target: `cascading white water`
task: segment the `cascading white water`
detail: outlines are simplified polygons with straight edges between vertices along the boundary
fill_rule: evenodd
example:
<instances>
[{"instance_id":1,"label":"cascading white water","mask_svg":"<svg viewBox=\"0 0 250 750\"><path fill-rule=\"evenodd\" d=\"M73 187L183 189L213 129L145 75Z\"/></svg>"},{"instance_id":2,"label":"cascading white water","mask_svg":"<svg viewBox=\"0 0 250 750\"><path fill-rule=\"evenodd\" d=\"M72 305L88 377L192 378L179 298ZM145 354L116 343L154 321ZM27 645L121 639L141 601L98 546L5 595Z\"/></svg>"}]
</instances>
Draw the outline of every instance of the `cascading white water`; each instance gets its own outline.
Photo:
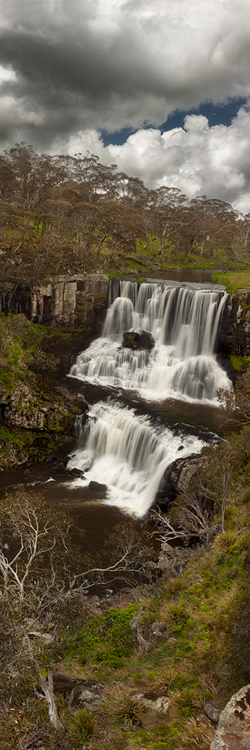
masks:
<instances>
[{"instance_id":1,"label":"cascading white water","mask_svg":"<svg viewBox=\"0 0 250 750\"><path fill-rule=\"evenodd\" d=\"M96 384L139 393L143 400L161 400L170 397L211 404L217 404L217 388L231 389L231 383L217 362L214 352L219 323L226 296L223 292L198 291L185 287L170 287L156 283L145 283L140 286L134 282L116 282L116 295L111 286L110 295L110 306L107 313L102 336L92 343L88 349L80 354L70 372L70 376ZM203 442L194 436L188 435L175 436L171 430L163 426L152 426L149 418L137 415L135 410L113 402L99 402L91 408L88 422L83 431L79 422L80 445L68 462L69 468L75 467L84 473L83 477L73 481L72 487L86 486L93 480L107 485L107 497L105 501L139 517L143 516L154 500L165 469L174 459L200 452ZM143 348L135 350L123 346L123 334L131 329L137 331L148 331L153 337L153 347L149 350Z\"/></svg>"},{"instance_id":2,"label":"cascading white water","mask_svg":"<svg viewBox=\"0 0 250 750\"><path fill-rule=\"evenodd\" d=\"M120 282L120 296L116 297L108 310L103 330L102 336L92 343L88 349L78 356L76 363L71 369L70 376L107 386L121 387L127 390L137 390L147 399L180 398L191 401L202 401L217 404L217 389L231 389L231 382L216 360L214 352L219 323L226 297L223 292L194 290L186 287L171 287L160 284L144 283L140 286L135 282ZM154 348L150 351L143 349L133 350L122 346L123 333L130 330L146 330L154 336Z\"/></svg>"},{"instance_id":3,"label":"cascading white water","mask_svg":"<svg viewBox=\"0 0 250 750\"><path fill-rule=\"evenodd\" d=\"M203 444L200 439L192 435L174 435L170 429L162 426L152 426L148 417L136 415L135 410L127 407L121 408L121 404L111 401L96 403L89 412L89 419L83 432L80 429L81 446L73 453L68 463L69 468L77 468L83 472L83 477L77 479L72 483L71 487L87 486L90 481L95 481L105 483L108 489L108 496L105 502L114 505L138 518L143 517L153 501L165 469L177 456L184 457L194 452L199 452Z\"/></svg>"}]
</instances>

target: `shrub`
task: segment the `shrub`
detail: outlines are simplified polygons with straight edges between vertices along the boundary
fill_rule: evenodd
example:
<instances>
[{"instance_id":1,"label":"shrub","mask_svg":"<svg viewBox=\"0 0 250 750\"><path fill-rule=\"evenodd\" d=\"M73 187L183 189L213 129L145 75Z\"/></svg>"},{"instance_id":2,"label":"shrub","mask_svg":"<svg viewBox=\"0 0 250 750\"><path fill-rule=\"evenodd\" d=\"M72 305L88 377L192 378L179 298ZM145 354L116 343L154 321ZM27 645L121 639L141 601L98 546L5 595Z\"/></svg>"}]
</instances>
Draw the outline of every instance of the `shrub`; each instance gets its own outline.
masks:
<instances>
[{"instance_id":1,"label":"shrub","mask_svg":"<svg viewBox=\"0 0 250 750\"><path fill-rule=\"evenodd\" d=\"M70 720L70 733L73 739L79 742L85 743L88 740L93 736L95 727L95 717L93 713L87 709L78 709Z\"/></svg>"},{"instance_id":2,"label":"shrub","mask_svg":"<svg viewBox=\"0 0 250 750\"><path fill-rule=\"evenodd\" d=\"M182 735L183 749L191 750L192 748L196 748L199 750L204 750L209 748L214 736L215 730L208 721L204 720L197 722L194 717L191 717L187 723L184 730Z\"/></svg>"},{"instance_id":3,"label":"shrub","mask_svg":"<svg viewBox=\"0 0 250 750\"><path fill-rule=\"evenodd\" d=\"M160 694L169 690L170 689L178 688L182 686L185 681L185 679L174 665L168 664L167 666L163 667L157 671L157 673L153 675L154 686L158 693Z\"/></svg>"},{"instance_id":4,"label":"shrub","mask_svg":"<svg viewBox=\"0 0 250 750\"><path fill-rule=\"evenodd\" d=\"M200 695L192 688L187 687L180 690L172 691L170 694L171 699L171 703L181 714L187 718L191 716L192 712L202 708L202 701Z\"/></svg>"},{"instance_id":5,"label":"shrub","mask_svg":"<svg viewBox=\"0 0 250 750\"><path fill-rule=\"evenodd\" d=\"M103 714L118 723L120 723L126 726L131 726L140 725L142 714L146 709L142 701L138 696L129 694L124 688L115 687L107 696L103 709Z\"/></svg>"}]
</instances>

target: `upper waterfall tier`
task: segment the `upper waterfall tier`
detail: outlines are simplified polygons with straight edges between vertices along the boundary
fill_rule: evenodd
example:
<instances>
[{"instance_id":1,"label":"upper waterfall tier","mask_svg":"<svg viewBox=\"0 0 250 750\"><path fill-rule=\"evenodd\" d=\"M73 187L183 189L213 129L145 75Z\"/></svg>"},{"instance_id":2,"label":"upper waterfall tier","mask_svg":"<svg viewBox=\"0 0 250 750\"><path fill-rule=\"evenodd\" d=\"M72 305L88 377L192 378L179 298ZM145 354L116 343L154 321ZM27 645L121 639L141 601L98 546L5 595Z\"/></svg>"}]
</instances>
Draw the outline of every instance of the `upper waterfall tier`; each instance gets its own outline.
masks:
<instances>
[{"instance_id":1,"label":"upper waterfall tier","mask_svg":"<svg viewBox=\"0 0 250 750\"><path fill-rule=\"evenodd\" d=\"M216 342L220 320L226 297L224 292L194 290L179 286L170 287L157 283L144 283L139 285L135 282L122 282L110 288L110 306L107 312L102 335L87 350L80 354L70 372L71 376L108 386L122 387L123 389L140 391L146 399L172 397L190 400L200 400L216 403L218 389L231 389L231 384L226 374L217 363L215 355ZM149 351L145 349L134 350L122 346L123 333L130 330L142 330L150 332L154 338L154 347Z\"/></svg>"}]
</instances>

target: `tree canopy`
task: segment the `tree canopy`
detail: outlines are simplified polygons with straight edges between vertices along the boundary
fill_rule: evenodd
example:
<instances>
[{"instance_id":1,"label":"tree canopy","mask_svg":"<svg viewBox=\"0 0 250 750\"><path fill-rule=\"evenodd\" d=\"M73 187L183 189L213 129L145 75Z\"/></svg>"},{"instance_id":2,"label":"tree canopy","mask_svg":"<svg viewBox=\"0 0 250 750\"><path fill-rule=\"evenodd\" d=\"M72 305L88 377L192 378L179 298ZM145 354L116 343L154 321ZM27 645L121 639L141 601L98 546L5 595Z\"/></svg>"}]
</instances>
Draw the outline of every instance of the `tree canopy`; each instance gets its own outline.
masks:
<instances>
[{"instance_id":1,"label":"tree canopy","mask_svg":"<svg viewBox=\"0 0 250 750\"><path fill-rule=\"evenodd\" d=\"M210 258L219 255L221 264L234 266L238 261L249 261L250 214L244 217L236 213L230 205L222 201L201 196L190 200L176 188L167 186L154 190L147 189L142 181L118 171L115 164L109 166L101 164L96 155L54 156L36 154L31 146L21 142L0 156L0 273L2 281L12 284L25 283L32 287L56 274L79 273L102 269L111 270L119 259L141 251L142 255L153 249L156 266L166 262L171 263L177 258L186 264L191 253Z\"/></svg>"}]
</instances>

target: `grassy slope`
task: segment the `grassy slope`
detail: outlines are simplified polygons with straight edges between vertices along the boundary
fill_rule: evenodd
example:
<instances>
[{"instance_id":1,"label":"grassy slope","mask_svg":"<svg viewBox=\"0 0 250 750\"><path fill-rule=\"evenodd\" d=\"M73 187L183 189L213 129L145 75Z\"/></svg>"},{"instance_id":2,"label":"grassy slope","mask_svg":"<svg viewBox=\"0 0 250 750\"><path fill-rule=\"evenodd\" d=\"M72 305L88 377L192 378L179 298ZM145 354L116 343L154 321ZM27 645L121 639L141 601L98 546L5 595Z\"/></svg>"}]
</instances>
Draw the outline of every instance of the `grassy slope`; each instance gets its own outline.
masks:
<instances>
[{"instance_id":1,"label":"grassy slope","mask_svg":"<svg viewBox=\"0 0 250 750\"><path fill-rule=\"evenodd\" d=\"M213 728L202 712L202 705L209 699L222 709L232 693L250 680L249 657L249 624L250 602L248 588L248 574L243 564L248 542L247 526L250 508L250 491L244 491L227 510L227 532L218 537L210 548L197 550L183 575L174 578L166 574L154 587L150 596L145 597L139 619L145 640L149 643L149 651L140 655L136 650L128 659L123 636L117 643L117 654L124 644L124 662L113 667L111 661L92 648L87 658L81 659L81 633L75 648L71 650L71 669L84 676L103 680L106 684L107 693L105 710L98 717L91 747L108 750L122 748L130 750L140 747L150 750L188 750L193 747L202 750L208 750L213 734ZM130 706L133 697L139 692L154 700L163 695L170 697L171 707L167 717L152 711L143 712L134 697L134 706ZM105 638L107 653L102 640L103 654L108 653L111 640L108 626ZM90 622L88 638L94 627ZM104 740L106 730L108 725L108 741ZM119 696L115 701L116 690Z\"/></svg>"},{"instance_id":2,"label":"grassy slope","mask_svg":"<svg viewBox=\"0 0 250 750\"><path fill-rule=\"evenodd\" d=\"M248 542L247 526L250 508L250 494L248 489L237 496L227 512L227 529L225 534L218 536L210 548L197 550L183 575L176 577L165 574L138 605L130 605L124 609L107 608L97 616L68 610L67 629L62 624L58 631L58 646L40 650L39 660L73 676L100 681L105 685L105 704L97 714L78 709L69 712L65 701L58 695L60 714L66 728L66 734L61 740L53 733L48 720L46 702L37 700L34 694L35 677L30 672L15 681L11 695L11 706L15 711L14 715L5 711L1 729L2 750L18 748L18 739L36 725L48 734L43 746L47 750L81 750L84 742L89 750L135 750L139 748L146 750L208 750L214 734L214 728L202 712L203 703L209 700L222 709L232 693L250 680L250 654L249 635L250 623L249 574L244 566L244 559ZM141 654L134 645L129 623L137 610L144 638L148 643L148 650ZM139 697L141 693L150 701L166 695L170 700L170 708L167 715L143 707Z\"/></svg>"}]
</instances>

